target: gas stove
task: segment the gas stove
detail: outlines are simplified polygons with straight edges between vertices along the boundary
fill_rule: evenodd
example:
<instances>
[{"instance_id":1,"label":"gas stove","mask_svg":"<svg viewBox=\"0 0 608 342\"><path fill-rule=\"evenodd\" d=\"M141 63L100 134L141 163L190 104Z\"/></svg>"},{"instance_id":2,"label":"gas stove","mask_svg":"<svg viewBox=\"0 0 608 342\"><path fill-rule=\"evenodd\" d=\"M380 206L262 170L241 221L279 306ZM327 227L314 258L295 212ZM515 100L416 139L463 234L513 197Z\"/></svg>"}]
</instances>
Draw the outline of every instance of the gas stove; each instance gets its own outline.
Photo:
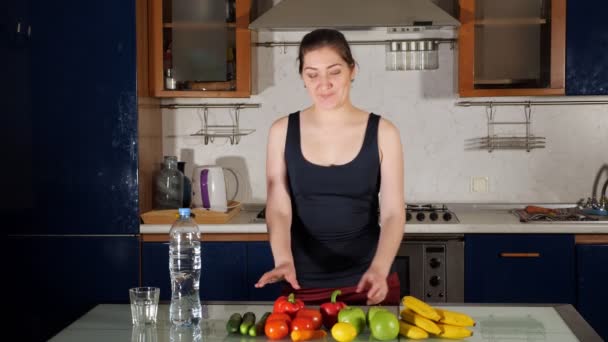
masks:
<instances>
[{"instance_id":1,"label":"gas stove","mask_svg":"<svg viewBox=\"0 0 608 342\"><path fill-rule=\"evenodd\" d=\"M446 204L407 204L405 209L406 213L406 221L411 224L453 224L460 223L455 213L447 208ZM259 211L253 221L256 222L261 223L265 222L265 207Z\"/></svg>"},{"instance_id":2,"label":"gas stove","mask_svg":"<svg viewBox=\"0 0 608 342\"><path fill-rule=\"evenodd\" d=\"M405 209L406 211L406 222L413 224L419 223L424 224L451 224L460 223L455 213L448 209L445 204L407 204Z\"/></svg>"}]
</instances>

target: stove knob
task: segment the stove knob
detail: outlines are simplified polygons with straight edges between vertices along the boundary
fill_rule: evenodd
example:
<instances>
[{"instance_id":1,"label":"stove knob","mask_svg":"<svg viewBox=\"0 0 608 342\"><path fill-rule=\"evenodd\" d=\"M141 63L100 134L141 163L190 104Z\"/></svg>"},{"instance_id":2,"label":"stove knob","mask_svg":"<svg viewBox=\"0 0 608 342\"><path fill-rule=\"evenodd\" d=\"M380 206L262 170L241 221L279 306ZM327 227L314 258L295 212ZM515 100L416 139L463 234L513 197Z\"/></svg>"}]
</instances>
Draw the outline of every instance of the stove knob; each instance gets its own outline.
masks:
<instances>
[{"instance_id":1,"label":"stove knob","mask_svg":"<svg viewBox=\"0 0 608 342\"><path fill-rule=\"evenodd\" d=\"M410 212L406 212L406 221L410 221L412 218L412 214Z\"/></svg>"},{"instance_id":2,"label":"stove knob","mask_svg":"<svg viewBox=\"0 0 608 342\"><path fill-rule=\"evenodd\" d=\"M429 217L431 221L436 221L438 218L438 214L435 212L431 212L433 213L430 213Z\"/></svg>"},{"instance_id":3,"label":"stove knob","mask_svg":"<svg viewBox=\"0 0 608 342\"><path fill-rule=\"evenodd\" d=\"M434 268L438 268L441 264L440 260L436 258L431 258L429 262L430 267L436 269Z\"/></svg>"},{"instance_id":4,"label":"stove knob","mask_svg":"<svg viewBox=\"0 0 608 342\"><path fill-rule=\"evenodd\" d=\"M440 278L438 276L434 276L430 278L430 282L429 280L431 286L436 287L440 285Z\"/></svg>"},{"instance_id":5,"label":"stove knob","mask_svg":"<svg viewBox=\"0 0 608 342\"><path fill-rule=\"evenodd\" d=\"M443 220L446 221L450 221L452 218L452 214L449 212L447 212L443 214Z\"/></svg>"},{"instance_id":6,"label":"stove knob","mask_svg":"<svg viewBox=\"0 0 608 342\"><path fill-rule=\"evenodd\" d=\"M421 212L419 212L418 214L417 212L416 219L419 221L424 221L425 219L425 214Z\"/></svg>"}]
</instances>

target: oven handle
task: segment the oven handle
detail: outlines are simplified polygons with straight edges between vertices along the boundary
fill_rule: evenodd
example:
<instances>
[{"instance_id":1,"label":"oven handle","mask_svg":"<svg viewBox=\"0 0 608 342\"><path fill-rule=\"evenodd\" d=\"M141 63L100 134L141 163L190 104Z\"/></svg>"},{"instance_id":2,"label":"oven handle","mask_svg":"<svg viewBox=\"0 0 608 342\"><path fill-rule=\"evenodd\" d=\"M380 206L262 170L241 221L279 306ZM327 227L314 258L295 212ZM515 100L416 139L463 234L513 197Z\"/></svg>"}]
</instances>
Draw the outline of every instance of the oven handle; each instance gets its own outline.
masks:
<instances>
[{"instance_id":1,"label":"oven handle","mask_svg":"<svg viewBox=\"0 0 608 342\"><path fill-rule=\"evenodd\" d=\"M530 253L516 253L506 252L502 252L501 254L500 252L500 257L507 258L536 258L540 257L540 253L536 252Z\"/></svg>"}]
</instances>

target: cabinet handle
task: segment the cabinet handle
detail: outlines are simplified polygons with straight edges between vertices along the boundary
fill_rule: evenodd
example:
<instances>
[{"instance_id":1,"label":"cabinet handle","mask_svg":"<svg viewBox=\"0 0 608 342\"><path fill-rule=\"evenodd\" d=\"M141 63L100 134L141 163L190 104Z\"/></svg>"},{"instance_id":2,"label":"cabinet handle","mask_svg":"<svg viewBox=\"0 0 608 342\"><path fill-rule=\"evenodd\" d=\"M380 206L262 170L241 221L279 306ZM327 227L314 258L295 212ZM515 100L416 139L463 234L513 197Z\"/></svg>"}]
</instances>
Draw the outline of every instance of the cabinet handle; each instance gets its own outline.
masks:
<instances>
[{"instance_id":1,"label":"cabinet handle","mask_svg":"<svg viewBox=\"0 0 608 342\"><path fill-rule=\"evenodd\" d=\"M540 257L540 253L535 252L533 253L517 253L504 252L500 253L500 256L504 258L536 258Z\"/></svg>"}]
</instances>

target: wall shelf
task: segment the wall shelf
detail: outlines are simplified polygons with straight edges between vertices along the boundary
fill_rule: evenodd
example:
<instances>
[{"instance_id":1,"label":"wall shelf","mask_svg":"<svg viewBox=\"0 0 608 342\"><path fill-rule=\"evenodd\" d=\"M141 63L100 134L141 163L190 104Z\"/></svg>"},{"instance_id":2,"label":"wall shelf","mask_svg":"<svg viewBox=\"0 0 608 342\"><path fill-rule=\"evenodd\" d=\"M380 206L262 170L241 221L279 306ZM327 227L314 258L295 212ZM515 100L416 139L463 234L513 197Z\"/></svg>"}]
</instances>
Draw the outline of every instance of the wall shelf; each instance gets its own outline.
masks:
<instances>
[{"instance_id":1,"label":"wall shelf","mask_svg":"<svg viewBox=\"0 0 608 342\"><path fill-rule=\"evenodd\" d=\"M215 138L226 138L230 141L231 145L238 144L241 137L255 132L255 129L245 129L240 127L240 110L246 108L260 108L260 104L239 103L227 104L210 104L203 103L199 104L169 104L161 105L161 108L171 109L188 108L203 109L203 124L202 128L194 133L190 134L190 136L199 136L203 137L204 143L206 145L214 142ZM234 110L234 116L231 124L215 125L209 124L208 115L210 108L228 108Z\"/></svg>"}]
</instances>

